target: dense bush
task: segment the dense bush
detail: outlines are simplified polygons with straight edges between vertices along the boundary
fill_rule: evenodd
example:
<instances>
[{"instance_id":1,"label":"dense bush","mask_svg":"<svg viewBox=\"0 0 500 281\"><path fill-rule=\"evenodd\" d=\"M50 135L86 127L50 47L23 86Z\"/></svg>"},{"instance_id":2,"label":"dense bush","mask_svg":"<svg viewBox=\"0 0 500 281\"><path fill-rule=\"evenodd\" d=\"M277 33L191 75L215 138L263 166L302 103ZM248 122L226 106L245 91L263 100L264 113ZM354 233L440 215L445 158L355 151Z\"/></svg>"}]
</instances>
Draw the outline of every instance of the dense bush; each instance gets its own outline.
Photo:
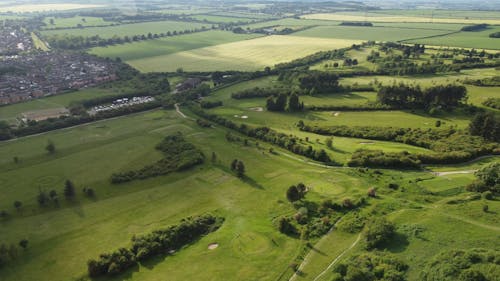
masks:
<instances>
[{"instance_id":1,"label":"dense bush","mask_svg":"<svg viewBox=\"0 0 500 281\"><path fill-rule=\"evenodd\" d=\"M223 105L223 102L221 101L202 101L200 104L201 107L207 109L218 107Z\"/></svg>"},{"instance_id":2,"label":"dense bush","mask_svg":"<svg viewBox=\"0 0 500 281\"><path fill-rule=\"evenodd\" d=\"M110 254L101 254L98 259L92 259L87 262L88 273L90 277L96 277L108 275L115 275L121 273L134 266L136 266L138 261L143 261L154 256L168 253L172 250L177 250L207 234L216 230L221 226L224 218L216 217L208 214L196 217L191 217L182 220L179 224L163 229L156 230L148 234L140 236L134 236L132 239L132 246L130 249L122 248Z\"/></svg>"},{"instance_id":3,"label":"dense bush","mask_svg":"<svg viewBox=\"0 0 500 281\"><path fill-rule=\"evenodd\" d=\"M483 167L474 173L477 178L477 180L467 186L467 190L471 191L482 192L492 192L496 194L500 194L500 162L494 162Z\"/></svg>"},{"instance_id":4,"label":"dense bush","mask_svg":"<svg viewBox=\"0 0 500 281\"><path fill-rule=\"evenodd\" d=\"M366 253L354 256L348 260L337 265L333 270L337 275L331 280L336 281L402 281L406 280L405 276L408 266L400 260L390 254L374 252L372 253Z\"/></svg>"},{"instance_id":5,"label":"dense bush","mask_svg":"<svg viewBox=\"0 0 500 281\"><path fill-rule=\"evenodd\" d=\"M461 31L471 32L472 31L479 31L488 28L489 25L487 24L477 24L475 25L465 26L461 28Z\"/></svg>"},{"instance_id":6,"label":"dense bush","mask_svg":"<svg viewBox=\"0 0 500 281\"><path fill-rule=\"evenodd\" d=\"M401 152L384 152L380 150L357 150L352 154L351 159L347 162L348 166L355 167L371 167L392 168L405 169L403 168L419 169L421 163L417 156L412 155L405 151Z\"/></svg>"},{"instance_id":7,"label":"dense bush","mask_svg":"<svg viewBox=\"0 0 500 281\"><path fill-rule=\"evenodd\" d=\"M500 98L489 98L482 103L482 104L489 107L500 110Z\"/></svg>"},{"instance_id":8,"label":"dense bush","mask_svg":"<svg viewBox=\"0 0 500 281\"><path fill-rule=\"evenodd\" d=\"M341 26L372 26L374 25L370 22L357 22L345 21L340 23Z\"/></svg>"},{"instance_id":9,"label":"dense bush","mask_svg":"<svg viewBox=\"0 0 500 281\"><path fill-rule=\"evenodd\" d=\"M436 280L445 281L489 281L498 280L500 269L500 252L495 249L478 249L458 250L454 249L441 252L435 256L422 268L419 280L426 281Z\"/></svg>"},{"instance_id":10,"label":"dense bush","mask_svg":"<svg viewBox=\"0 0 500 281\"><path fill-rule=\"evenodd\" d=\"M500 141L500 117L499 117L493 113L486 113L482 112L475 115L470 123L469 128L469 132L473 135L480 136L488 140L497 142Z\"/></svg>"},{"instance_id":11,"label":"dense bush","mask_svg":"<svg viewBox=\"0 0 500 281\"><path fill-rule=\"evenodd\" d=\"M488 36L491 38L500 38L500 32L495 32L493 33L492 33Z\"/></svg>"},{"instance_id":12,"label":"dense bush","mask_svg":"<svg viewBox=\"0 0 500 281\"><path fill-rule=\"evenodd\" d=\"M396 233L395 229L395 225L384 217L374 217L367 225L367 227L364 233L365 245L368 250L385 246L391 239Z\"/></svg>"},{"instance_id":13,"label":"dense bush","mask_svg":"<svg viewBox=\"0 0 500 281\"><path fill-rule=\"evenodd\" d=\"M180 133L167 136L163 141L156 146L156 149L163 153L163 158L155 163L144 167L138 170L133 170L125 172L111 174L111 183L119 183L131 181L137 179L143 179L156 176L163 175L176 171L180 171L191 167L201 163L204 161L204 154L192 144L187 142Z\"/></svg>"}]
</instances>

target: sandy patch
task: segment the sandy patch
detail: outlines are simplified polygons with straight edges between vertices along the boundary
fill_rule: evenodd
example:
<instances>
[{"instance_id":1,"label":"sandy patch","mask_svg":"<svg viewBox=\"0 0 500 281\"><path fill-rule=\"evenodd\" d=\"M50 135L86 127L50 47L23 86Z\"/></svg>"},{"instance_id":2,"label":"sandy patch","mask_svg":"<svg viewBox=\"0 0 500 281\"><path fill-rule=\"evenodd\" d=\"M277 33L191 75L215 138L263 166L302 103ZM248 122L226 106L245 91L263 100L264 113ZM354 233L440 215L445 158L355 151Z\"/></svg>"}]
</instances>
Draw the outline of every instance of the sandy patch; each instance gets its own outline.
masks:
<instances>
[{"instance_id":1,"label":"sandy patch","mask_svg":"<svg viewBox=\"0 0 500 281\"><path fill-rule=\"evenodd\" d=\"M253 107L248 109L254 111L258 112L262 112L263 110L263 108L261 107Z\"/></svg>"},{"instance_id":2,"label":"sandy patch","mask_svg":"<svg viewBox=\"0 0 500 281\"><path fill-rule=\"evenodd\" d=\"M212 243L208 245L208 249L211 250L217 249L216 248L220 245L217 243Z\"/></svg>"},{"instance_id":3,"label":"sandy patch","mask_svg":"<svg viewBox=\"0 0 500 281\"><path fill-rule=\"evenodd\" d=\"M373 142L361 142L358 144L369 145L376 144Z\"/></svg>"},{"instance_id":4,"label":"sandy patch","mask_svg":"<svg viewBox=\"0 0 500 281\"><path fill-rule=\"evenodd\" d=\"M242 119L248 119L248 116L244 115L245 116L241 116Z\"/></svg>"},{"instance_id":5,"label":"sandy patch","mask_svg":"<svg viewBox=\"0 0 500 281\"><path fill-rule=\"evenodd\" d=\"M340 112L336 112L331 114L334 115L336 117L338 117L340 114Z\"/></svg>"}]
</instances>

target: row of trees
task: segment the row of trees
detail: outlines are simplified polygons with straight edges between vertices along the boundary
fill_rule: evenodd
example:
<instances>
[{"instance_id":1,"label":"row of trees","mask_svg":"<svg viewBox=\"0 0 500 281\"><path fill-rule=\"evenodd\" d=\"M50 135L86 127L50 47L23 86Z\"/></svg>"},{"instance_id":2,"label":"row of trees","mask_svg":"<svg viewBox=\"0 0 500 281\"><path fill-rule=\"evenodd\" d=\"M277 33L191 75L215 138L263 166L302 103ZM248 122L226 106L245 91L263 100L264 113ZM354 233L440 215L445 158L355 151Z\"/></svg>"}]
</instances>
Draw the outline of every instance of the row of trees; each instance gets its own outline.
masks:
<instances>
[{"instance_id":1,"label":"row of trees","mask_svg":"<svg viewBox=\"0 0 500 281\"><path fill-rule=\"evenodd\" d=\"M471 121L469 127L469 132L473 135L480 136L486 139L497 143L500 139L500 117L499 117L493 113L482 112L475 115Z\"/></svg>"},{"instance_id":2,"label":"row of trees","mask_svg":"<svg viewBox=\"0 0 500 281\"><path fill-rule=\"evenodd\" d=\"M388 86L383 86L379 88L377 95L378 102L396 108L426 108L424 109L436 108L451 109L465 103L467 99L467 89L461 85L451 85L453 84L435 86L422 90L419 86L415 86L402 83Z\"/></svg>"},{"instance_id":3,"label":"row of trees","mask_svg":"<svg viewBox=\"0 0 500 281\"><path fill-rule=\"evenodd\" d=\"M352 154L351 159L347 162L348 166L355 167L372 167L393 168L400 169L405 168L416 169L420 169L421 162L416 155L412 155L405 151L401 152L384 152L380 150L357 150Z\"/></svg>"},{"instance_id":4,"label":"row of trees","mask_svg":"<svg viewBox=\"0 0 500 281\"><path fill-rule=\"evenodd\" d=\"M14 260L18 258L19 254L18 250L19 248L26 249L28 246L28 241L27 239L23 239L19 241L18 245L13 244L7 245L9 244L1 243L0 246L0 268L5 265L9 262Z\"/></svg>"},{"instance_id":5,"label":"row of trees","mask_svg":"<svg viewBox=\"0 0 500 281\"><path fill-rule=\"evenodd\" d=\"M287 109L290 111L300 111L304 109L304 104L299 101L299 96L295 93L288 95L282 93L277 96L278 97L273 96L269 96L266 101L266 109L269 111L284 111Z\"/></svg>"},{"instance_id":6,"label":"row of trees","mask_svg":"<svg viewBox=\"0 0 500 281\"><path fill-rule=\"evenodd\" d=\"M145 235L132 237L132 245L130 249L122 248L110 254L101 254L98 259L92 259L87 262L88 273L90 277L110 276L119 274L134 266L139 262L144 261L152 257L165 254L171 251L175 251L209 233L217 230L222 224L225 219L208 214L196 217L189 217L181 221L178 225L174 225L167 228L157 230Z\"/></svg>"},{"instance_id":7,"label":"row of trees","mask_svg":"<svg viewBox=\"0 0 500 281\"><path fill-rule=\"evenodd\" d=\"M179 133L167 136L155 147L159 151L163 153L163 158L155 163L146 166L137 170L132 170L125 172L121 172L112 174L111 179L111 183L121 183L139 179L144 179L187 169L199 164L203 163L205 158L202 152L192 144L186 141L180 132Z\"/></svg>"}]
</instances>

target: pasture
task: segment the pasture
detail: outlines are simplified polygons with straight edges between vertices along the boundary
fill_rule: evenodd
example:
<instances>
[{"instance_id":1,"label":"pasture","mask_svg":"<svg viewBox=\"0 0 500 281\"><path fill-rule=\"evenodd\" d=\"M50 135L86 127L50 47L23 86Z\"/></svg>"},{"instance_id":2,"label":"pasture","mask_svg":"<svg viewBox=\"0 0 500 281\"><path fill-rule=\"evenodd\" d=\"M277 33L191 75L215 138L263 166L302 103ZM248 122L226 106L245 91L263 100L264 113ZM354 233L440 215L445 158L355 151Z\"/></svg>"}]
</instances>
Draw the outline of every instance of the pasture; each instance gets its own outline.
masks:
<instances>
[{"instance_id":1,"label":"pasture","mask_svg":"<svg viewBox=\"0 0 500 281\"><path fill-rule=\"evenodd\" d=\"M98 35L102 38L111 38L114 36L118 36L122 37L126 36L143 35L150 33L155 34L171 32L177 32L187 30L200 29L204 26L208 28L208 25L199 23L191 22L169 21L155 21L151 22L133 23L102 27L91 27L80 29L47 30L40 32L45 36L57 35L78 36L89 37Z\"/></svg>"},{"instance_id":2,"label":"pasture","mask_svg":"<svg viewBox=\"0 0 500 281\"><path fill-rule=\"evenodd\" d=\"M218 45L170 54L154 56L142 59L125 60L127 63L143 72L159 71L172 72L181 67L186 71L242 70L254 70L263 69L267 66L272 66L279 63L285 62L323 50L328 50L346 47L361 42L356 40L332 39L315 38L313 41L306 37L292 36L269 36L259 38Z\"/></svg>"},{"instance_id":3,"label":"pasture","mask_svg":"<svg viewBox=\"0 0 500 281\"><path fill-rule=\"evenodd\" d=\"M193 15L192 18L202 21L210 23L247 23L252 21L255 20L251 18L241 17L222 16L220 15L203 14L201 15Z\"/></svg>"}]
</instances>

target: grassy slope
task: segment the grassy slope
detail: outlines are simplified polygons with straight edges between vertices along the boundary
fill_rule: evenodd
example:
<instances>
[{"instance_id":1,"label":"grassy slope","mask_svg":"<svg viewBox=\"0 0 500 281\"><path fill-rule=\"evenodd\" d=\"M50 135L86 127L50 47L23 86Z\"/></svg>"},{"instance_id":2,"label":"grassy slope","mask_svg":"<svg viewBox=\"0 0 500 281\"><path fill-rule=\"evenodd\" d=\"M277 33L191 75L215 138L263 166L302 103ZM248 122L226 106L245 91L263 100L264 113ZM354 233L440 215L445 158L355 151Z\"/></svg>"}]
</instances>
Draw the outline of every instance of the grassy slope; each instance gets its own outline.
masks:
<instances>
[{"instance_id":1,"label":"grassy slope","mask_svg":"<svg viewBox=\"0 0 500 281\"><path fill-rule=\"evenodd\" d=\"M495 26L482 31L474 32L462 32L445 36L424 39L412 40L408 41L408 43L415 43L433 45L437 45L454 47L477 48L491 49L500 50L500 39L496 38L490 38L489 35L495 32L500 32L500 26Z\"/></svg>"},{"instance_id":2,"label":"grassy slope","mask_svg":"<svg viewBox=\"0 0 500 281\"><path fill-rule=\"evenodd\" d=\"M272 225L272 219L281 214L291 212L290 206L276 201L283 198L286 186L301 181L314 185L318 191L339 198L365 185L364 180L355 178L343 172L328 171L314 166L307 166L286 157L271 155L255 148L224 142L224 130L200 129L192 122L177 116L175 112L156 111L61 131L1 144L0 152L5 160L19 154L21 161L18 167L4 160L1 165L2 193L9 195L1 199L0 206L11 211L12 200L22 200L25 206L21 214L16 214L16 218L3 224L9 230L2 240L14 242L22 238L30 239L30 248L11 267L1 270L6 280L28 280L37 279L67 280L84 274L86 260L102 252L126 245L133 234L142 233L167 224L174 223L183 217L213 210L227 218L222 229L164 261L160 259L143 265L138 270L128 273L130 280L153 280L166 274L176 280L204 278L208 280L227 278L234 280L274 280L287 266L297 252L299 241L278 234ZM141 166L158 158L152 147L165 135L180 130L208 155L215 150L222 166L206 164L188 172L112 187L107 180L112 171ZM78 196L78 204L67 204L64 199L61 208L48 207L42 214L33 201L38 188L61 190L63 181L66 177L75 181L78 192L83 185L95 188L98 200L94 202ZM242 159L246 165L250 181L241 181L228 174L226 166L234 158ZM48 138L53 139L59 151L53 156L46 156L42 148ZM217 250L207 251L209 242L217 242L221 245ZM260 207L254 208L257 201ZM207 268L211 269L207 276Z\"/></svg>"}]
</instances>

